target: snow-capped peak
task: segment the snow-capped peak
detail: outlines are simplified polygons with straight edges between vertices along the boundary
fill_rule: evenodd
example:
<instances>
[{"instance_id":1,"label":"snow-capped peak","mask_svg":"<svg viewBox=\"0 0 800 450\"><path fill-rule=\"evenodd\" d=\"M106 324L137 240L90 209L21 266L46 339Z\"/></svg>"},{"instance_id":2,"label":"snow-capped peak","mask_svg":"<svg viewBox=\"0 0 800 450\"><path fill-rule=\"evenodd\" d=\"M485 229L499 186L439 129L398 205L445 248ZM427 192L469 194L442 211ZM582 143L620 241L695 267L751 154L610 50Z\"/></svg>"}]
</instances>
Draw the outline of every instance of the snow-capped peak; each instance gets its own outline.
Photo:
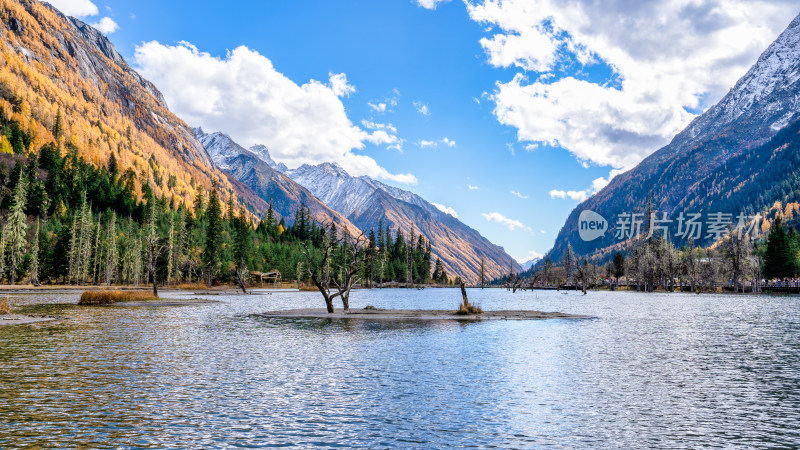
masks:
<instances>
[{"instance_id":1,"label":"snow-capped peak","mask_svg":"<svg viewBox=\"0 0 800 450\"><path fill-rule=\"evenodd\" d=\"M272 159L267 147L260 144L258 144L253 146L248 149L260 159L268 164L269 166L278 171L284 173L289 169L285 164L276 162Z\"/></svg>"}]
</instances>

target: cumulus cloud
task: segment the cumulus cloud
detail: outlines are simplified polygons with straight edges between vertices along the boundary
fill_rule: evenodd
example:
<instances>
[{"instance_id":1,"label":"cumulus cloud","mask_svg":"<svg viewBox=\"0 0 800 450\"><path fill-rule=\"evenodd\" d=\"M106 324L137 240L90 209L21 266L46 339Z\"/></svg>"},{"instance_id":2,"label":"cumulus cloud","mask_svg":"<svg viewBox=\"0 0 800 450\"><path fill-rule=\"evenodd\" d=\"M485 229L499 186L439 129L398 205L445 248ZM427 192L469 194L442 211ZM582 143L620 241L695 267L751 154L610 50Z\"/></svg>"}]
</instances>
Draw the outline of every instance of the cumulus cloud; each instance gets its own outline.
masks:
<instances>
[{"instance_id":1,"label":"cumulus cloud","mask_svg":"<svg viewBox=\"0 0 800 450\"><path fill-rule=\"evenodd\" d=\"M66 15L81 18L79 17L96 16L99 12L98 7L91 0L48 0L46 1Z\"/></svg>"},{"instance_id":2,"label":"cumulus cloud","mask_svg":"<svg viewBox=\"0 0 800 450\"><path fill-rule=\"evenodd\" d=\"M526 228L524 224L518 220L508 218L497 212L493 212L491 213L483 213L482 215L487 221L492 222L498 223L508 227L508 229L512 231L518 228Z\"/></svg>"},{"instance_id":3,"label":"cumulus cloud","mask_svg":"<svg viewBox=\"0 0 800 450\"><path fill-rule=\"evenodd\" d=\"M109 17L103 17L97 22L90 25L95 28L102 33L107 35L115 32L119 28L117 23Z\"/></svg>"},{"instance_id":4,"label":"cumulus cloud","mask_svg":"<svg viewBox=\"0 0 800 450\"><path fill-rule=\"evenodd\" d=\"M439 210L445 213L450 215L455 218L458 218L458 215L454 209L454 208L443 205L438 203L432 202L432 206L433 205Z\"/></svg>"},{"instance_id":5,"label":"cumulus cloud","mask_svg":"<svg viewBox=\"0 0 800 450\"><path fill-rule=\"evenodd\" d=\"M351 94L356 92L355 87L349 84L345 74L343 73L337 74L329 73L329 81L331 89L337 97L349 97Z\"/></svg>"},{"instance_id":6,"label":"cumulus cloud","mask_svg":"<svg viewBox=\"0 0 800 450\"><path fill-rule=\"evenodd\" d=\"M396 129L387 127L364 130L351 122L339 97L349 91L345 76L331 75L328 85L313 79L300 86L275 69L269 59L244 46L240 46L221 58L202 52L187 42L165 46L153 40L139 45L135 52L135 61L141 73L156 84L164 94L173 111L189 123L211 130L223 130L245 147L257 144L267 144L274 159L294 168L305 163L316 164L322 161L337 162L350 173L392 180L401 183L416 183L416 178L410 174L391 174L370 157L354 153L368 143L394 145L403 144L394 133Z\"/></svg>"},{"instance_id":7,"label":"cumulus cloud","mask_svg":"<svg viewBox=\"0 0 800 450\"><path fill-rule=\"evenodd\" d=\"M530 197L527 195L525 195L519 192L519 191L512 190L509 192L513 195L518 197L522 199L527 199Z\"/></svg>"},{"instance_id":8,"label":"cumulus cloud","mask_svg":"<svg viewBox=\"0 0 800 450\"><path fill-rule=\"evenodd\" d=\"M426 116L430 114L430 112L428 106L420 102L414 102L413 105L419 114Z\"/></svg>"},{"instance_id":9,"label":"cumulus cloud","mask_svg":"<svg viewBox=\"0 0 800 450\"><path fill-rule=\"evenodd\" d=\"M701 110L718 101L797 14L797 1L722 0L639 2L612 0L601 2L586 0L485 0L466 4L472 20L490 27L493 34L480 40L490 64L503 68L516 67L520 72L511 81L499 81L491 98L495 101L494 113L499 122L517 128L519 142L540 142L564 147L582 161L619 168L630 168L668 141L695 117L688 110ZM602 63L613 71L613 76L603 80L586 80L580 76L554 77L560 67ZM526 76L533 72L546 74L531 80Z\"/></svg>"},{"instance_id":10,"label":"cumulus cloud","mask_svg":"<svg viewBox=\"0 0 800 450\"><path fill-rule=\"evenodd\" d=\"M476 186L469 184L468 187L469 190L478 190L479 188L480 187Z\"/></svg>"},{"instance_id":11,"label":"cumulus cloud","mask_svg":"<svg viewBox=\"0 0 800 450\"><path fill-rule=\"evenodd\" d=\"M454 147L456 146L456 142L446 137L444 137L441 141L441 143L445 145L450 147Z\"/></svg>"}]
</instances>

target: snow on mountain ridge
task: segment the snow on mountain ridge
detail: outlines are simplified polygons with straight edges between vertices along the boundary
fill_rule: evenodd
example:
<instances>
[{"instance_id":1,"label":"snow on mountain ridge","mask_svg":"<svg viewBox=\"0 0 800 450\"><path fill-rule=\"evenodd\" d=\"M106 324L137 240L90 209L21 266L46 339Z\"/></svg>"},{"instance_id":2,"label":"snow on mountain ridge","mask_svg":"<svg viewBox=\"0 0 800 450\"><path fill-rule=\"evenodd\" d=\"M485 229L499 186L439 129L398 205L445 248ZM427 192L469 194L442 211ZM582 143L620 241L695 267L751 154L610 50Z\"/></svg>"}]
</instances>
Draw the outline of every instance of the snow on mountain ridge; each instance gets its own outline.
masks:
<instances>
[{"instance_id":1,"label":"snow on mountain ridge","mask_svg":"<svg viewBox=\"0 0 800 450\"><path fill-rule=\"evenodd\" d=\"M371 195L376 191L381 191L393 198L419 207L433 214L437 219L441 217L442 212L426 200L414 193L390 186L366 176L353 177L336 163L325 162L315 166L305 164L297 169L286 171L286 175L308 189L327 205L347 216L363 210Z\"/></svg>"},{"instance_id":2,"label":"snow on mountain ridge","mask_svg":"<svg viewBox=\"0 0 800 450\"><path fill-rule=\"evenodd\" d=\"M750 69L732 88L722 100L696 119L681 133L675 139L675 143L684 144L717 133L751 111L761 102L766 100L768 103L757 108L772 114L763 118L775 132L787 125L796 116L800 104L793 88L800 78L800 15L795 18L784 32L762 53L757 61Z\"/></svg>"}]
</instances>

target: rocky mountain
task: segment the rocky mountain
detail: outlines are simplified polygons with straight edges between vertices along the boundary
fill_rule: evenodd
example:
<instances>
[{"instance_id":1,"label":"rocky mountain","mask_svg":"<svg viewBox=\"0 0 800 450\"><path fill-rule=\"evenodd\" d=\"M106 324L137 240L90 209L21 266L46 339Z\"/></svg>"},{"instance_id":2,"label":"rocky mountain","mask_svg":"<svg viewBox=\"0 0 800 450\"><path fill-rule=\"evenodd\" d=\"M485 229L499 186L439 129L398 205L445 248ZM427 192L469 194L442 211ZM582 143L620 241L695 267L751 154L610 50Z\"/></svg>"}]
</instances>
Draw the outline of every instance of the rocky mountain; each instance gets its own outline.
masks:
<instances>
[{"instance_id":1,"label":"rocky mountain","mask_svg":"<svg viewBox=\"0 0 800 450\"><path fill-rule=\"evenodd\" d=\"M353 177L335 163L323 163L315 166L307 165L285 172L289 177L308 189L328 206L341 213L362 230L377 229L380 220L393 230L403 230L406 234L413 228L431 241L434 255L440 257L448 274L458 274L472 282L478 281L481 257L485 259L487 278L496 278L506 274L512 258L500 247L493 244L477 232L454 217L441 211L429 202L414 193L390 186L366 176ZM514 261L515 272L522 268Z\"/></svg>"},{"instance_id":2,"label":"rocky mountain","mask_svg":"<svg viewBox=\"0 0 800 450\"><path fill-rule=\"evenodd\" d=\"M271 167L269 163L280 168L270 157L265 147L257 154L240 146L227 135L219 132L207 134L200 128L194 128L193 131L198 139L208 152L215 166L223 171L237 182L253 190L258 197L266 202L272 201L273 207L278 216L293 220L295 212L304 204L308 207L312 215L317 221L324 222L333 221L340 228L344 227L354 230L358 229L341 214L327 206L305 188Z\"/></svg>"},{"instance_id":3,"label":"rocky mountain","mask_svg":"<svg viewBox=\"0 0 800 450\"><path fill-rule=\"evenodd\" d=\"M719 103L698 117L666 146L655 152L633 169L616 177L603 189L582 203L571 213L559 234L549 256L554 259L560 258L569 241L580 256L607 249L620 242L614 236L621 227L616 226L620 213L647 213L649 200L659 217L666 213L668 219L676 220L680 214L699 213L706 217L710 213L720 212L733 215L734 221L739 213L751 214L764 210L776 201L795 201L798 194L794 160L797 156L797 121L800 117L800 16L798 16ZM578 228L579 215L586 209L598 213L608 221L609 229L602 238L586 242L580 238ZM699 244L709 244L711 239L704 232Z\"/></svg>"},{"instance_id":4,"label":"rocky mountain","mask_svg":"<svg viewBox=\"0 0 800 450\"><path fill-rule=\"evenodd\" d=\"M171 112L157 88L131 68L106 37L92 27L77 19L65 16L48 4L33 0L0 0L0 106L28 129L36 138L31 147L36 148L48 142L58 141L64 146L73 144L85 160L96 165L105 165L113 152L121 170L131 173L138 192L144 184L149 184L156 195L164 195L192 204L199 187L209 190L214 178L219 179L223 199L235 193L254 211L263 211L267 205L244 186L232 184L221 172L215 170L208 154L187 125Z\"/></svg>"}]
</instances>

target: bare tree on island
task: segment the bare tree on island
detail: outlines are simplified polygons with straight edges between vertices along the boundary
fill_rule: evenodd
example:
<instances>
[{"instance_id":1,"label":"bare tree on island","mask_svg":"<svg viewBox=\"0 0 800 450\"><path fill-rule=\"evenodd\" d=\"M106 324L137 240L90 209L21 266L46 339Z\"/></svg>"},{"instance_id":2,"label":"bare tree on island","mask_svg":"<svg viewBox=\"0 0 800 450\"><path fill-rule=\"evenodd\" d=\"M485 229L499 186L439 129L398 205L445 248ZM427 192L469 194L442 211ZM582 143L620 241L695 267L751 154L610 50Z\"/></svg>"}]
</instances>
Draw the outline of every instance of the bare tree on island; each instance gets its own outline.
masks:
<instances>
[{"instance_id":1,"label":"bare tree on island","mask_svg":"<svg viewBox=\"0 0 800 450\"><path fill-rule=\"evenodd\" d=\"M368 240L362 231L354 237L346 230L339 235L332 222L330 225L323 224L323 242L321 248L316 252L309 247L307 242L302 243L302 251L306 261L306 268L310 279L323 296L328 314L334 312L333 302L337 297L341 298L344 311L349 311L349 295L354 285L358 283L359 277L367 263L367 251Z\"/></svg>"}]
</instances>

